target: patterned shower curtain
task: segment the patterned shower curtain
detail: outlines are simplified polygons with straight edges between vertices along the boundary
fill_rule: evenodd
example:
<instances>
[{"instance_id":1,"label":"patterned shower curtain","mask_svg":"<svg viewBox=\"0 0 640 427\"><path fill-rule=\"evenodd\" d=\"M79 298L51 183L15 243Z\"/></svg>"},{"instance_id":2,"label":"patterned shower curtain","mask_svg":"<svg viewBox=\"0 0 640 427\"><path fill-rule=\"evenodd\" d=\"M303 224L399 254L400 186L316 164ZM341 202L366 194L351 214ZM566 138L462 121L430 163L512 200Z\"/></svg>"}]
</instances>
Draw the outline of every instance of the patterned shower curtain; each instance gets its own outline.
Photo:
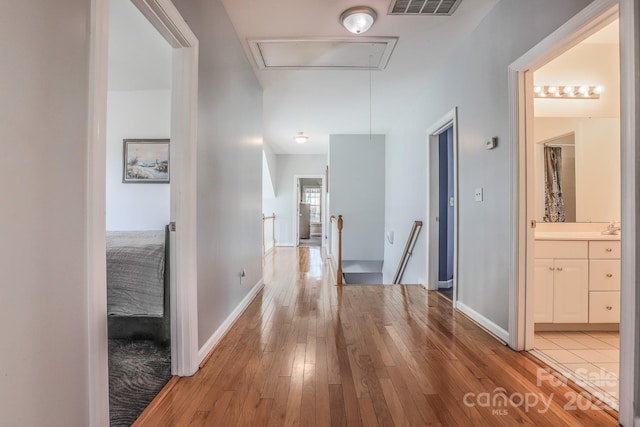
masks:
<instances>
[{"instance_id":1,"label":"patterned shower curtain","mask_svg":"<svg viewBox=\"0 0 640 427\"><path fill-rule=\"evenodd\" d=\"M561 176L562 168L562 162L561 147L544 147L545 174L545 209L544 222L565 222L565 215Z\"/></svg>"}]
</instances>

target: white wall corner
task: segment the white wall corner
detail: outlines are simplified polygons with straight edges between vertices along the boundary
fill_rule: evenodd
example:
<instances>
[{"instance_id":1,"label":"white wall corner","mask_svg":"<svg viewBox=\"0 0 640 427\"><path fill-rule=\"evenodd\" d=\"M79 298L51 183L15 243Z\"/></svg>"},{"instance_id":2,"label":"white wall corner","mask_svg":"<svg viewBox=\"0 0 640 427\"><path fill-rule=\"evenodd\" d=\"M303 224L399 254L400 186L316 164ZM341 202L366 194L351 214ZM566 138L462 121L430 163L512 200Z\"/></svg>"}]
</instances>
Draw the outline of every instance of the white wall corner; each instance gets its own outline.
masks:
<instances>
[{"instance_id":1,"label":"white wall corner","mask_svg":"<svg viewBox=\"0 0 640 427\"><path fill-rule=\"evenodd\" d=\"M264 282L262 277L226 319L199 350L198 355L199 363L202 364L208 356L215 348L221 340L260 292L264 287Z\"/></svg>"},{"instance_id":2,"label":"white wall corner","mask_svg":"<svg viewBox=\"0 0 640 427\"><path fill-rule=\"evenodd\" d=\"M504 344L506 345L509 341L509 332L484 316L458 300L454 307L464 314Z\"/></svg>"}]
</instances>

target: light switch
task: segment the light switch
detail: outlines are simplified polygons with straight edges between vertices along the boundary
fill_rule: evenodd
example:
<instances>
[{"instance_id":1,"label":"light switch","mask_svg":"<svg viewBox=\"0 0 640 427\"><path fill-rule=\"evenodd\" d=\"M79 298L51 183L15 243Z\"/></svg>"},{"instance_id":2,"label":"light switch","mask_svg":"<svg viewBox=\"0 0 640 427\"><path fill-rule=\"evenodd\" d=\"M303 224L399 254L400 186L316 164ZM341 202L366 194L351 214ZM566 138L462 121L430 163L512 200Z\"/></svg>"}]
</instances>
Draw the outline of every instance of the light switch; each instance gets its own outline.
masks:
<instances>
[{"instance_id":1,"label":"light switch","mask_svg":"<svg viewBox=\"0 0 640 427\"><path fill-rule=\"evenodd\" d=\"M475 189L474 198L476 202L482 202L483 200L483 188L481 187Z\"/></svg>"},{"instance_id":2,"label":"light switch","mask_svg":"<svg viewBox=\"0 0 640 427\"><path fill-rule=\"evenodd\" d=\"M454 206L454 197L450 197L449 200L449 206L452 207Z\"/></svg>"}]
</instances>

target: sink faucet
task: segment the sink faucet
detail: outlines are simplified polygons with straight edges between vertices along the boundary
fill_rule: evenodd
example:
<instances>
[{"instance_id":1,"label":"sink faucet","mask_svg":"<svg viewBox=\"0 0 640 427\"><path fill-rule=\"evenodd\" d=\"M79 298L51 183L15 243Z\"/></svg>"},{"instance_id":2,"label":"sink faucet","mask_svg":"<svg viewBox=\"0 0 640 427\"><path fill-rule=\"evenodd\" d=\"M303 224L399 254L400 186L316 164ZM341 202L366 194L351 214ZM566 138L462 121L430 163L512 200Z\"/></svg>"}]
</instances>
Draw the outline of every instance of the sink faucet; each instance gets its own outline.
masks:
<instances>
[{"instance_id":1,"label":"sink faucet","mask_svg":"<svg viewBox=\"0 0 640 427\"><path fill-rule=\"evenodd\" d=\"M605 231L603 231L603 234L617 234L621 229L621 227L616 225L615 221L611 221Z\"/></svg>"}]
</instances>

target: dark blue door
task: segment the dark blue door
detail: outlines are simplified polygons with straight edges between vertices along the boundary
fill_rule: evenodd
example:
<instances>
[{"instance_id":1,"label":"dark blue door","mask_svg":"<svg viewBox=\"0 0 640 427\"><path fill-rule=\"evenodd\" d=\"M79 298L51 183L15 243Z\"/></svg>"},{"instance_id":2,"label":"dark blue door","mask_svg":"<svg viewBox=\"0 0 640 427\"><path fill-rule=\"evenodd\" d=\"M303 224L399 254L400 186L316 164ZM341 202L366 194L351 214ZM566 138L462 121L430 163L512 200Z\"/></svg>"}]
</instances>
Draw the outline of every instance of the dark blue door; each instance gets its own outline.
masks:
<instances>
[{"instance_id":1,"label":"dark blue door","mask_svg":"<svg viewBox=\"0 0 640 427\"><path fill-rule=\"evenodd\" d=\"M454 208L449 201L453 201L454 193L453 134L453 127L450 127L439 135L439 149L438 151L439 165L439 247L438 278L439 282L446 282L453 279L454 234Z\"/></svg>"}]
</instances>

